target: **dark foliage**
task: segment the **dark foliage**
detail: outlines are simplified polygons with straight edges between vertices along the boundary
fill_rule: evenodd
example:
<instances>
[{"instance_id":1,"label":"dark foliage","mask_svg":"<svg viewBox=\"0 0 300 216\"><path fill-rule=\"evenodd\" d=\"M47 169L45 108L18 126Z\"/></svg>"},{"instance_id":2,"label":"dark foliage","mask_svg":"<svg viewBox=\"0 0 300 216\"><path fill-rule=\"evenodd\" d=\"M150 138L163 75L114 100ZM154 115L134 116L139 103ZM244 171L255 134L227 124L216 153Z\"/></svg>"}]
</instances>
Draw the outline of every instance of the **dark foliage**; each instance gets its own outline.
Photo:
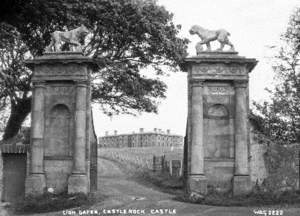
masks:
<instances>
[{"instance_id":1,"label":"dark foliage","mask_svg":"<svg viewBox=\"0 0 300 216\"><path fill-rule=\"evenodd\" d=\"M93 101L99 103L103 111L109 115L124 113L136 114L138 112L156 112L160 99L165 98L166 86L158 77L171 70L178 70L182 65L182 61L186 54L188 40L177 37L180 25L175 25L172 21L172 15L162 6L151 0L136 1L132 0L55 0L51 1L37 0L20 1L16 0L12 2L5 2L11 7L2 13L1 20L0 42L1 55L7 57L15 56L13 63L7 59L1 59L5 67L0 70L1 77L0 98L0 105L5 106L10 103L11 112L4 138L6 139L16 134L22 123L30 111L31 89L30 83L31 71L25 68L23 63L25 59L32 56L41 55L46 46L50 41L50 33L56 30L65 30L77 27L81 24L85 24L91 31L84 53L97 60L100 69L93 74L92 95ZM155 71L155 75L149 71ZM16 105L14 110L13 103ZM141 73L143 69L145 73Z\"/></svg>"}]
</instances>

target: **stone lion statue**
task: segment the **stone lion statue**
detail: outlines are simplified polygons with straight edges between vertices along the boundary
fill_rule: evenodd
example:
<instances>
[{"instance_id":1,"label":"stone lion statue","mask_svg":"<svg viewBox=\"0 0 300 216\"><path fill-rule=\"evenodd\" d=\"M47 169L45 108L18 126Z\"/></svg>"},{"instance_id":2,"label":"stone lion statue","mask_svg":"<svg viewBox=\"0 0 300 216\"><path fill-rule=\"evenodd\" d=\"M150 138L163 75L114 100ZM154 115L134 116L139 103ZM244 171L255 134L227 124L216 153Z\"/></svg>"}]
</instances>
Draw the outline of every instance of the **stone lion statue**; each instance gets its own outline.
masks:
<instances>
[{"instance_id":1,"label":"stone lion statue","mask_svg":"<svg viewBox=\"0 0 300 216\"><path fill-rule=\"evenodd\" d=\"M223 51L223 49L225 45L229 45L230 47L230 51L235 51L233 44L229 41L228 36L230 36L230 33L227 31L223 29L215 30L216 31L205 29L198 25L193 25L189 31L191 35L197 34L201 39L201 40L196 46L197 55L201 52L203 51L202 45L206 43L207 49L206 51L211 51L211 49L210 42L216 40L220 42L220 48L216 50L221 51Z\"/></svg>"},{"instance_id":2,"label":"stone lion statue","mask_svg":"<svg viewBox=\"0 0 300 216\"><path fill-rule=\"evenodd\" d=\"M81 41L84 41L85 37L89 34L90 31L83 25L81 25L81 26L75 29L68 31L62 32L64 31L54 31L51 35L51 40L50 44L46 47L45 51L48 52L56 52L61 51L62 45L70 45L70 50L75 51L81 51L82 49ZM74 48L75 46L75 50L72 50L71 47Z\"/></svg>"}]
</instances>

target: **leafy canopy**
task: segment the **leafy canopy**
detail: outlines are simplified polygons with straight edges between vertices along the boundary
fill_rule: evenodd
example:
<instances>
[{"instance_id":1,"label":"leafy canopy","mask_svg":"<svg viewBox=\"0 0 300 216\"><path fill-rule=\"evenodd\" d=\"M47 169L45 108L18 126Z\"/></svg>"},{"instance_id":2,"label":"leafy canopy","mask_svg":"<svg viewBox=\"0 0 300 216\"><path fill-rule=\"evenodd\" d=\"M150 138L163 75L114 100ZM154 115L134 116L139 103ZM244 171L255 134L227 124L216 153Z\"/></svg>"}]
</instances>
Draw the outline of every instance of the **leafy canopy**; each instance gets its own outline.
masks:
<instances>
[{"instance_id":1,"label":"leafy canopy","mask_svg":"<svg viewBox=\"0 0 300 216\"><path fill-rule=\"evenodd\" d=\"M31 81L32 72L23 64L25 60L32 56L42 55L44 49L50 42L50 34L57 30L63 31L73 29L84 24L90 29L91 33L84 52L95 59L98 63L100 69L92 75L92 99L101 105L103 111L110 115L118 113L157 112L158 101L165 97L166 85L158 77L171 70L178 70L186 53L188 40L177 36L181 26L176 26L172 21L172 14L152 0L53 0L49 1L39 0L4 0L0 13L0 55L1 59L0 66L0 107L9 107L10 113L4 132L3 138L7 139L17 134L24 120L31 110ZM156 72L156 76L146 76L139 73L144 69L151 69Z\"/></svg>"},{"instance_id":2,"label":"leafy canopy","mask_svg":"<svg viewBox=\"0 0 300 216\"><path fill-rule=\"evenodd\" d=\"M157 5L156 1L148 0L141 1L137 0L58 0L48 1L38 0L20 1L10 9L10 13L4 13L2 20L13 27L19 32L22 43L26 44L32 56L41 55L45 47L50 41L50 33L56 30L65 30L77 27L81 24L85 24L92 32L88 45L85 50L85 54L91 56L97 60L101 69L94 74L93 90L92 97L94 101L100 103L109 114L122 112L131 113L137 111L156 112L158 99L165 97L166 85L156 77L152 78L141 75L140 71L145 68L151 68L155 70L157 75L165 74L162 68L169 70L176 68L181 65L182 60L186 55L186 51L188 40L177 37L180 27L172 22L172 15L162 6ZM30 79L30 74L26 77Z\"/></svg>"},{"instance_id":3,"label":"leafy canopy","mask_svg":"<svg viewBox=\"0 0 300 216\"><path fill-rule=\"evenodd\" d=\"M274 90L268 90L271 95L270 101L262 104L255 103L256 109L258 111L261 123L262 123L264 132L269 136L274 139L280 140L286 143L300 142L300 70L299 66L300 54L299 56L300 48L300 8L296 8L293 14L292 14L286 31L282 38L284 45L280 47L278 53L275 57L275 62L273 66L275 74L276 82Z\"/></svg>"}]
</instances>

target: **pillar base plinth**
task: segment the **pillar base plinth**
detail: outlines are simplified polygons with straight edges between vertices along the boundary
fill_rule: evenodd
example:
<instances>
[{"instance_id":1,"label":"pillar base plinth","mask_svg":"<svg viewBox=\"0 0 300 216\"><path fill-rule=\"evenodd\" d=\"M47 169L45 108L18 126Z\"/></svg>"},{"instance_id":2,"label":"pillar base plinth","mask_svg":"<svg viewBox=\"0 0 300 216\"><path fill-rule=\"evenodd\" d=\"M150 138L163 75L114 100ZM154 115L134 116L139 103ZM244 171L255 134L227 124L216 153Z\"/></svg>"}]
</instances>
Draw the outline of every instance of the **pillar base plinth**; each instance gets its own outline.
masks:
<instances>
[{"instance_id":1,"label":"pillar base plinth","mask_svg":"<svg viewBox=\"0 0 300 216\"><path fill-rule=\"evenodd\" d=\"M250 176L248 175L235 175L233 179L233 195L235 196L239 195L243 195L248 194L251 190L251 185Z\"/></svg>"},{"instance_id":2,"label":"pillar base plinth","mask_svg":"<svg viewBox=\"0 0 300 216\"><path fill-rule=\"evenodd\" d=\"M86 194L90 192L89 187L89 181L87 175L83 174L73 174L69 177L68 182L68 192L69 194L76 193L82 193Z\"/></svg>"},{"instance_id":3,"label":"pillar base plinth","mask_svg":"<svg viewBox=\"0 0 300 216\"><path fill-rule=\"evenodd\" d=\"M25 185L25 194L26 196L31 195L35 196L40 195L41 195L45 192L46 186L46 182L45 175L43 174L31 174L26 178Z\"/></svg>"},{"instance_id":4,"label":"pillar base plinth","mask_svg":"<svg viewBox=\"0 0 300 216\"><path fill-rule=\"evenodd\" d=\"M207 193L207 180L205 176L203 175L190 175L188 181L189 189L189 193L195 193L203 195L206 195Z\"/></svg>"}]
</instances>

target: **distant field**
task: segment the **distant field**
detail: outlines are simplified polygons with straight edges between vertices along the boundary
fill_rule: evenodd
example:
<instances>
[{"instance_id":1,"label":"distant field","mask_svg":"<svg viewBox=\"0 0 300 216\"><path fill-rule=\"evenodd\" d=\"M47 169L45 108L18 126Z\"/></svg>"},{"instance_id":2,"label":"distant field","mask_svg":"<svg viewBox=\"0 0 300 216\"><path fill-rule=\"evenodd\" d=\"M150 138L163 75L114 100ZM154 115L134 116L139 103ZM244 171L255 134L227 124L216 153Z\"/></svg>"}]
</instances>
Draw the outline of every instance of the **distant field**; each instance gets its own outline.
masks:
<instances>
[{"instance_id":1,"label":"distant field","mask_svg":"<svg viewBox=\"0 0 300 216\"><path fill-rule=\"evenodd\" d=\"M101 157L107 158L118 161L122 163L131 163L139 166L143 168L153 169L152 168L153 160L153 156L160 156L165 155L166 159L166 160L177 159L181 160L183 157L183 150L182 148L168 147L136 147L134 148L99 148L98 151L98 156Z\"/></svg>"}]
</instances>

